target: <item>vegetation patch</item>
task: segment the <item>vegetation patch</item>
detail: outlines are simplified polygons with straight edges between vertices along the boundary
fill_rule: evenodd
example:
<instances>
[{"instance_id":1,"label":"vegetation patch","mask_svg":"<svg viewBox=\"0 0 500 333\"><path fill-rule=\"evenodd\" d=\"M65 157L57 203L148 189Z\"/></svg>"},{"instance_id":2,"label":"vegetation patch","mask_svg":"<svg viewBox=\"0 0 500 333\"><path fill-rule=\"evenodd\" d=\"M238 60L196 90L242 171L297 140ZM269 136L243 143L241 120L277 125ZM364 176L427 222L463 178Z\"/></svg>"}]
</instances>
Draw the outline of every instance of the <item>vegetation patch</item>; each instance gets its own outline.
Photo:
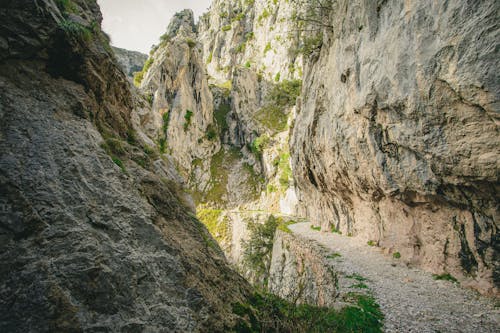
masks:
<instances>
[{"instance_id":1,"label":"vegetation patch","mask_svg":"<svg viewBox=\"0 0 500 333\"><path fill-rule=\"evenodd\" d=\"M370 241L367 241L367 245L372 246L377 246L377 242L372 240L368 240Z\"/></svg>"},{"instance_id":2,"label":"vegetation patch","mask_svg":"<svg viewBox=\"0 0 500 333\"><path fill-rule=\"evenodd\" d=\"M288 119L288 115L286 112L287 108L295 105L297 97L300 95L302 84L302 80L283 80L283 81L275 85L266 97L266 101L264 105L256 114L256 119L262 124L272 131L277 132L283 131L286 127Z\"/></svg>"},{"instance_id":3,"label":"vegetation patch","mask_svg":"<svg viewBox=\"0 0 500 333\"><path fill-rule=\"evenodd\" d=\"M232 29L232 27L229 23L229 25L226 25L221 28L222 31L225 32L226 32Z\"/></svg>"},{"instance_id":4,"label":"vegetation patch","mask_svg":"<svg viewBox=\"0 0 500 333\"><path fill-rule=\"evenodd\" d=\"M265 147L269 144L270 140L269 136L265 134L262 135L254 139L250 145L250 149L255 155L260 157Z\"/></svg>"},{"instance_id":5,"label":"vegetation patch","mask_svg":"<svg viewBox=\"0 0 500 333\"><path fill-rule=\"evenodd\" d=\"M212 236L217 240L220 245L230 240L230 228L229 221L227 217L221 218L222 214L222 210L210 209L202 209L197 211L197 216L200 221L204 224Z\"/></svg>"},{"instance_id":6,"label":"vegetation patch","mask_svg":"<svg viewBox=\"0 0 500 333\"><path fill-rule=\"evenodd\" d=\"M290 165L290 156L289 152L286 152L281 154L280 153L278 166L280 173L279 180L280 186L281 184L282 189L286 190L290 185L290 181L292 178L292 171Z\"/></svg>"},{"instance_id":7,"label":"vegetation patch","mask_svg":"<svg viewBox=\"0 0 500 333\"><path fill-rule=\"evenodd\" d=\"M358 280L356 281L366 281L367 279L360 275L356 273L355 273L351 275L347 275L346 278Z\"/></svg>"},{"instance_id":8,"label":"vegetation patch","mask_svg":"<svg viewBox=\"0 0 500 333\"><path fill-rule=\"evenodd\" d=\"M401 254L399 252L395 252L394 254L393 252L393 258L398 259L402 258L401 257Z\"/></svg>"},{"instance_id":9,"label":"vegetation patch","mask_svg":"<svg viewBox=\"0 0 500 333\"><path fill-rule=\"evenodd\" d=\"M311 225L310 228L315 231L321 231L321 226L317 226Z\"/></svg>"},{"instance_id":10,"label":"vegetation patch","mask_svg":"<svg viewBox=\"0 0 500 333\"><path fill-rule=\"evenodd\" d=\"M233 303L233 313L241 317L234 329L237 332L355 332L375 333L382 332L383 314L372 296L355 293L351 293L347 296L352 305L336 310L332 308L320 307L304 304L297 304L286 301L274 295L256 293L249 299L248 303Z\"/></svg>"},{"instance_id":11,"label":"vegetation patch","mask_svg":"<svg viewBox=\"0 0 500 333\"><path fill-rule=\"evenodd\" d=\"M331 259L333 259L341 257L341 254L336 252L333 253L328 255L327 254L326 258Z\"/></svg>"},{"instance_id":12,"label":"vegetation patch","mask_svg":"<svg viewBox=\"0 0 500 333\"><path fill-rule=\"evenodd\" d=\"M228 129L227 116L230 111L230 104L224 103L223 103L219 105L219 107L215 110L214 115L215 121L217 125L221 137L222 137L224 133L228 131Z\"/></svg>"},{"instance_id":13,"label":"vegetation patch","mask_svg":"<svg viewBox=\"0 0 500 333\"><path fill-rule=\"evenodd\" d=\"M192 115L193 117L193 112L191 110L187 109L185 114L184 117L185 121L183 125L184 131L187 131L191 123Z\"/></svg>"},{"instance_id":14,"label":"vegetation patch","mask_svg":"<svg viewBox=\"0 0 500 333\"><path fill-rule=\"evenodd\" d=\"M154 58L151 57L147 59L143 67L143 68L140 72L136 72L134 75L134 85L138 87L141 85L143 79L145 74L150 68L154 62Z\"/></svg>"},{"instance_id":15,"label":"vegetation patch","mask_svg":"<svg viewBox=\"0 0 500 333\"><path fill-rule=\"evenodd\" d=\"M443 280L452 282L457 283L458 283L458 280L450 274L448 273L444 273L442 274L434 274L432 275L435 280Z\"/></svg>"}]
</instances>

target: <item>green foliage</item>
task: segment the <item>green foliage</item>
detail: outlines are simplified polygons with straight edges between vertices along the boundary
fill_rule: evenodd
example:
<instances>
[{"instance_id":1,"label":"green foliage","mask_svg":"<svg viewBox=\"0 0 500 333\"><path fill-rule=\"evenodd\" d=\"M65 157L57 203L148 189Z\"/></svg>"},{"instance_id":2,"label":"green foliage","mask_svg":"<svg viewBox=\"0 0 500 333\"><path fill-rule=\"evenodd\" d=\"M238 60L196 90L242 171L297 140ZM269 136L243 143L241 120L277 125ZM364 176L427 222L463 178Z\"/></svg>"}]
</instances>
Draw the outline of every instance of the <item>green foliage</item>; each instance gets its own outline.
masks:
<instances>
[{"instance_id":1,"label":"green foliage","mask_svg":"<svg viewBox=\"0 0 500 333\"><path fill-rule=\"evenodd\" d=\"M297 223L297 222L293 220L288 220L290 221L282 221L278 224L277 229L282 231L286 233L291 233L291 230L287 227L290 225Z\"/></svg>"},{"instance_id":2,"label":"green foliage","mask_svg":"<svg viewBox=\"0 0 500 333\"><path fill-rule=\"evenodd\" d=\"M350 288L364 289L368 289L368 287L365 283L361 282L358 283L350 286Z\"/></svg>"},{"instance_id":3,"label":"green foliage","mask_svg":"<svg viewBox=\"0 0 500 333\"><path fill-rule=\"evenodd\" d=\"M251 63L252 62L248 61L245 63L245 67L247 68L251 68Z\"/></svg>"},{"instance_id":4,"label":"green foliage","mask_svg":"<svg viewBox=\"0 0 500 333\"><path fill-rule=\"evenodd\" d=\"M206 64L210 64L212 62L213 56L213 51L211 52L210 53L207 59Z\"/></svg>"},{"instance_id":5,"label":"green foliage","mask_svg":"<svg viewBox=\"0 0 500 333\"><path fill-rule=\"evenodd\" d=\"M240 13L234 17L233 18L231 21L234 22L239 21L245 18L245 14L244 13Z\"/></svg>"},{"instance_id":6,"label":"green foliage","mask_svg":"<svg viewBox=\"0 0 500 333\"><path fill-rule=\"evenodd\" d=\"M191 120L193 113L191 110L187 109L185 114L184 117L185 121L183 125L184 131L187 131L191 123Z\"/></svg>"},{"instance_id":7,"label":"green foliage","mask_svg":"<svg viewBox=\"0 0 500 333\"><path fill-rule=\"evenodd\" d=\"M246 48L246 44L247 43L243 42L241 43L235 48L235 52L238 53L244 53Z\"/></svg>"},{"instance_id":8,"label":"green foliage","mask_svg":"<svg viewBox=\"0 0 500 333\"><path fill-rule=\"evenodd\" d=\"M279 82L280 80L281 75L280 72L277 72L274 79L276 81L274 82Z\"/></svg>"},{"instance_id":9,"label":"green foliage","mask_svg":"<svg viewBox=\"0 0 500 333\"><path fill-rule=\"evenodd\" d=\"M253 140L250 146L251 151L257 156L261 156L263 150L267 145L269 143L270 139L268 135L265 134L258 137Z\"/></svg>"},{"instance_id":10,"label":"green foliage","mask_svg":"<svg viewBox=\"0 0 500 333\"><path fill-rule=\"evenodd\" d=\"M230 233L229 222L227 217L221 219L222 214L222 210L210 209L202 209L197 211L197 216L200 221L204 224L212 236L216 239L219 244L229 241L231 237Z\"/></svg>"},{"instance_id":11,"label":"green foliage","mask_svg":"<svg viewBox=\"0 0 500 333\"><path fill-rule=\"evenodd\" d=\"M246 6L253 6L255 2L255 0L245 0L245 2L244 2Z\"/></svg>"},{"instance_id":12,"label":"green foliage","mask_svg":"<svg viewBox=\"0 0 500 333\"><path fill-rule=\"evenodd\" d=\"M243 255L243 263L255 273L255 276L261 279L263 284L261 287L267 287L267 281L271 259L274 237L275 233L280 221L271 214L265 223L251 222L247 225L249 233L249 239L242 241Z\"/></svg>"},{"instance_id":13,"label":"green foliage","mask_svg":"<svg viewBox=\"0 0 500 333\"><path fill-rule=\"evenodd\" d=\"M321 231L321 226L315 226L311 225L310 228L315 231Z\"/></svg>"},{"instance_id":14,"label":"green foliage","mask_svg":"<svg viewBox=\"0 0 500 333\"><path fill-rule=\"evenodd\" d=\"M225 199L227 192L228 176L230 172L240 158L240 152L235 149L228 149L230 150L221 149L218 153L212 156L210 167L210 181L209 188L205 193L201 193L198 202L209 202L217 204L224 204L226 199Z\"/></svg>"},{"instance_id":15,"label":"green foliage","mask_svg":"<svg viewBox=\"0 0 500 333\"><path fill-rule=\"evenodd\" d=\"M167 153L166 152L166 138L160 138L158 142L159 146L159 150L161 154Z\"/></svg>"},{"instance_id":16,"label":"green foliage","mask_svg":"<svg viewBox=\"0 0 500 333\"><path fill-rule=\"evenodd\" d=\"M232 27L229 23L229 25L226 25L221 28L222 31L225 32L226 32L232 29Z\"/></svg>"},{"instance_id":17,"label":"green foliage","mask_svg":"<svg viewBox=\"0 0 500 333\"><path fill-rule=\"evenodd\" d=\"M254 36L255 36L253 31L251 32L247 32L245 35L245 41L248 41L254 38Z\"/></svg>"},{"instance_id":18,"label":"green foliage","mask_svg":"<svg viewBox=\"0 0 500 333\"><path fill-rule=\"evenodd\" d=\"M332 259L333 259L341 257L341 254L336 252L333 253L326 256L328 257L325 258Z\"/></svg>"},{"instance_id":19,"label":"green foliage","mask_svg":"<svg viewBox=\"0 0 500 333\"><path fill-rule=\"evenodd\" d=\"M263 53L264 51L264 55L266 55L266 53L272 49L271 44L271 42L268 42L265 47Z\"/></svg>"},{"instance_id":20,"label":"green foliage","mask_svg":"<svg viewBox=\"0 0 500 333\"><path fill-rule=\"evenodd\" d=\"M217 132L215 127L213 127L215 126L211 124L207 126L206 138L211 141L213 141L217 136Z\"/></svg>"},{"instance_id":21,"label":"green foliage","mask_svg":"<svg viewBox=\"0 0 500 333\"><path fill-rule=\"evenodd\" d=\"M228 104L220 104L218 108L216 109L214 113L215 121L219 130L221 136L228 130L227 117L227 116L230 111L230 105Z\"/></svg>"},{"instance_id":22,"label":"green foliage","mask_svg":"<svg viewBox=\"0 0 500 333\"><path fill-rule=\"evenodd\" d=\"M55 0L55 2L60 11L64 14L69 13L75 13L77 10L76 5L70 0Z\"/></svg>"},{"instance_id":23,"label":"green foliage","mask_svg":"<svg viewBox=\"0 0 500 333\"><path fill-rule=\"evenodd\" d=\"M148 94L146 97L147 100L150 106L152 106L154 101L154 95L152 94Z\"/></svg>"},{"instance_id":24,"label":"green foliage","mask_svg":"<svg viewBox=\"0 0 500 333\"><path fill-rule=\"evenodd\" d=\"M299 54L303 54L304 56L308 56L312 54L314 50L321 48L323 41L323 34L319 33L315 35L316 36L305 38L303 39L298 51Z\"/></svg>"},{"instance_id":25,"label":"green foliage","mask_svg":"<svg viewBox=\"0 0 500 333\"><path fill-rule=\"evenodd\" d=\"M262 13L258 16L258 23L261 24L262 24L262 21L270 16L270 13L267 8L265 8Z\"/></svg>"},{"instance_id":26,"label":"green foliage","mask_svg":"<svg viewBox=\"0 0 500 333\"><path fill-rule=\"evenodd\" d=\"M135 86L139 87L143 79L145 74L150 68L154 62L154 58L151 57L147 59L144 65L142 70L140 72L136 72L134 75L134 82Z\"/></svg>"},{"instance_id":27,"label":"green foliage","mask_svg":"<svg viewBox=\"0 0 500 333\"><path fill-rule=\"evenodd\" d=\"M62 20L59 24L59 26L67 35L87 42L91 40L93 35L91 30L83 25L79 23L67 20Z\"/></svg>"},{"instance_id":28,"label":"green foliage","mask_svg":"<svg viewBox=\"0 0 500 333\"><path fill-rule=\"evenodd\" d=\"M163 131L166 135L167 132L170 118L170 112L166 112L162 115L163 125Z\"/></svg>"},{"instance_id":29,"label":"green foliage","mask_svg":"<svg viewBox=\"0 0 500 333\"><path fill-rule=\"evenodd\" d=\"M372 240L368 240L370 241L367 241L367 245L371 246L375 246L378 244L374 241Z\"/></svg>"},{"instance_id":30,"label":"green foliage","mask_svg":"<svg viewBox=\"0 0 500 333\"><path fill-rule=\"evenodd\" d=\"M278 191L276 190L278 190L276 186L270 183L269 183L266 188L266 192L269 193L273 193Z\"/></svg>"},{"instance_id":31,"label":"green foliage","mask_svg":"<svg viewBox=\"0 0 500 333\"><path fill-rule=\"evenodd\" d=\"M190 48L194 48L196 46L196 42L192 39L191 38L187 38L186 41L186 42Z\"/></svg>"},{"instance_id":32,"label":"green foliage","mask_svg":"<svg viewBox=\"0 0 500 333\"><path fill-rule=\"evenodd\" d=\"M286 152L281 154L280 153L278 166L280 171L279 182L283 189L287 189L288 188L290 184L290 180L292 177L292 171L290 165L290 153Z\"/></svg>"},{"instance_id":33,"label":"green foliage","mask_svg":"<svg viewBox=\"0 0 500 333\"><path fill-rule=\"evenodd\" d=\"M242 317L234 329L237 332L336 332L352 332L375 333L382 332L383 314L372 296L355 293L351 293L346 296L353 305L347 306L339 310L333 308L319 307L306 304L297 304L286 301L274 295L257 293L246 303L234 303L232 307L233 313Z\"/></svg>"},{"instance_id":34,"label":"green foliage","mask_svg":"<svg viewBox=\"0 0 500 333\"><path fill-rule=\"evenodd\" d=\"M432 275L435 280L442 280L449 281L451 282L458 283L458 280L454 277L448 273L444 273L442 274L434 274Z\"/></svg>"},{"instance_id":35,"label":"green foliage","mask_svg":"<svg viewBox=\"0 0 500 333\"><path fill-rule=\"evenodd\" d=\"M393 258L397 259L401 258L401 254L399 252L395 252L394 254L393 252Z\"/></svg>"},{"instance_id":36,"label":"green foliage","mask_svg":"<svg viewBox=\"0 0 500 333\"><path fill-rule=\"evenodd\" d=\"M355 273L351 275L347 275L346 278L353 279L354 279L361 282L362 281L366 281L367 279L356 273Z\"/></svg>"},{"instance_id":37,"label":"green foliage","mask_svg":"<svg viewBox=\"0 0 500 333\"><path fill-rule=\"evenodd\" d=\"M302 80L283 80L283 81L275 85L268 95L266 97L266 103L256 114L256 119L269 129L276 132L283 131L286 127L288 119L288 115L285 113L286 109L294 105L297 98L300 94L302 84Z\"/></svg>"},{"instance_id":38,"label":"green foliage","mask_svg":"<svg viewBox=\"0 0 500 333\"><path fill-rule=\"evenodd\" d=\"M126 170L124 165L122 161L117 157L112 157L112 161L118 166L119 166L122 171L122 172L126 173Z\"/></svg>"}]
</instances>

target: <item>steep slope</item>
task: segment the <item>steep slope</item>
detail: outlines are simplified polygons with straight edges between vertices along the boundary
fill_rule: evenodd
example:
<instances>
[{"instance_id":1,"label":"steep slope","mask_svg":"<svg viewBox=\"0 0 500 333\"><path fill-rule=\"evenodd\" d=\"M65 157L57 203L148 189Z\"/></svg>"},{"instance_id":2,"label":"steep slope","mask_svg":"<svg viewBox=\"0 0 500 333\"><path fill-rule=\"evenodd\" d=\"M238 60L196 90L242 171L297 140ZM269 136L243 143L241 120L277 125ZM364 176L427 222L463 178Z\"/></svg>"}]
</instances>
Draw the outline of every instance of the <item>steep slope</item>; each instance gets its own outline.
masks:
<instances>
[{"instance_id":1,"label":"steep slope","mask_svg":"<svg viewBox=\"0 0 500 333\"><path fill-rule=\"evenodd\" d=\"M497 293L500 286L498 225L499 217L499 163L500 159L499 120L499 82L496 73L499 67L498 46L498 2L490 1L469 2L465 1L444 2L426 1L411 2L391 1L343 1L333 2L320 53L310 58L306 67L301 109L296 120L291 145L294 176L299 189L304 214L316 225L328 231L333 227L345 234L357 235L393 252L399 252L405 261L437 273L447 272L483 292Z\"/></svg>"},{"instance_id":2,"label":"steep slope","mask_svg":"<svg viewBox=\"0 0 500 333\"><path fill-rule=\"evenodd\" d=\"M3 1L0 5L0 198L0 332L165 331L174 332L227 331L239 317L232 313L231 303L245 301L250 292L250 286L229 268L220 250L201 223L194 218L173 166L142 140L146 135L132 125L137 112L146 108L147 102L131 94L126 77L118 67L105 37L100 30L101 17L96 1Z\"/></svg>"}]
</instances>

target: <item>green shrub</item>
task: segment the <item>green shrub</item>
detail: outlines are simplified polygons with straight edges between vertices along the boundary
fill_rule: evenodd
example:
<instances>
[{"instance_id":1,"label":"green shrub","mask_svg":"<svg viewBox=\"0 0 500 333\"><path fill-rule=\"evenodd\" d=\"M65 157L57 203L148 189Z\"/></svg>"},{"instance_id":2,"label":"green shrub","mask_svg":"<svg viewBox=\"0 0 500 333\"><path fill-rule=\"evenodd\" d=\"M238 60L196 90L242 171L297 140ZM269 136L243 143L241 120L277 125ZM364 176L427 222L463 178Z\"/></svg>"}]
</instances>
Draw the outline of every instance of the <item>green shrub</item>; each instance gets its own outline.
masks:
<instances>
[{"instance_id":1,"label":"green shrub","mask_svg":"<svg viewBox=\"0 0 500 333\"><path fill-rule=\"evenodd\" d=\"M206 64L210 64L212 62L213 56L213 51L211 52L210 53L207 59Z\"/></svg>"},{"instance_id":2,"label":"green shrub","mask_svg":"<svg viewBox=\"0 0 500 333\"><path fill-rule=\"evenodd\" d=\"M432 275L435 280L442 280L449 281L451 282L458 283L458 280L454 277L448 273L444 273L442 274L434 274Z\"/></svg>"},{"instance_id":3,"label":"green shrub","mask_svg":"<svg viewBox=\"0 0 500 333\"><path fill-rule=\"evenodd\" d=\"M236 303L232 304L233 313L241 317L234 328L235 332L354 332L377 333L382 332L383 320L383 315L373 296L357 293L350 293L344 297L351 305L346 306L339 310L333 308L319 307L306 304L299 304L286 301L274 295L256 293L245 303Z\"/></svg>"},{"instance_id":4,"label":"green shrub","mask_svg":"<svg viewBox=\"0 0 500 333\"><path fill-rule=\"evenodd\" d=\"M370 241L367 241L367 245L371 246L375 246L378 244L374 241L372 240L368 240Z\"/></svg>"},{"instance_id":5,"label":"green shrub","mask_svg":"<svg viewBox=\"0 0 500 333\"><path fill-rule=\"evenodd\" d=\"M271 214L265 223L251 222L247 225L249 233L248 240L242 240L243 256L243 263L252 270L257 278L261 280L262 285L260 286L265 288L267 285L267 281L271 259L274 237L279 221Z\"/></svg>"},{"instance_id":6,"label":"green shrub","mask_svg":"<svg viewBox=\"0 0 500 333\"><path fill-rule=\"evenodd\" d=\"M160 138L158 142L159 144L159 150L161 154L164 154L166 151L166 138Z\"/></svg>"},{"instance_id":7,"label":"green shrub","mask_svg":"<svg viewBox=\"0 0 500 333\"><path fill-rule=\"evenodd\" d=\"M59 24L59 26L67 35L87 42L91 40L93 35L91 30L88 28L79 23L67 20L62 20Z\"/></svg>"},{"instance_id":8,"label":"green shrub","mask_svg":"<svg viewBox=\"0 0 500 333\"><path fill-rule=\"evenodd\" d=\"M266 53L272 49L271 44L271 42L268 42L265 47L263 53L264 51L264 55L266 55Z\"/></svg>"},{"instance_id":9,"label":"green shrub","mask_svg":"<svg viewBox=\"0 0 500 333\"><path fill-rule=\"evenodd\" d=\"M262 24L262 21L270 16L270 13L266 7L260 15L259 15L258 19L258 23L261 24Z\"/></svg>"},{"instance_id":10,"label":"green shrub","mask_svg":"<svg viewBox=\"0 0 500 333\"><path fill-rule=\"evenodd\" d=\"M301 45L298 50L298 53L305 55L303 56L308 56L312 54L313 51L318 49L321 48L323 41L323 34L319 33L315 35L315 36L303 39Z\"/></svg>"},{"instance_id":11,"label":"green shrub","mask_svg":"<svg viewBox=\"0 0 500 333\"><path fill-rule=\"evenodd\" d=\"M192 39L191 38L187 38L186 41L186 42L190 48L194 48L196 46L196 42Z\"/></svg>"},{"instance_id":12,"label":"green shrub","mask_svg":"<svg viewBox=\"0 0 500 333\"><path fill-rule=\"evenodd\" d=\"M286 127L288 120L288 116L285 112L287 108L293 106L296 102L296 100L300 93L302 84L301 80L283 80L283 81L275 85L266 97L266 101L264 105L256 114L256 119L262 124L272 131L277 132L283 131Z\"/></svg>"},{"instance_id":13,"label":"green shrub","mask_svg":"<svg viewBox=\"0 0 500 333\"><path fill-rule=\"evenodd\" d=\"M210 209L202 209L197 211L197 216L200 221L204 224L212 236L216 239L219 244L229 241L231 239L230 230L229 220L226 218L221 219L222 214L222 210Z\"/></svg>"},{"instance_id":14,"label":"green shrub","mask_svg":"<svg viewBox=\"0 0 500 333\"><path fill-rule=\"evenodd\" d=\"M168 130L169 121L170 116L170 112L166 112L162 115L163 125L163 132L166 134Z\"/></svg>"},{"instance_id":15,"label":"green shrub","mask_svg":"<svg viewBox=\"0 0 500 333\"><path fill-rule=\"evenodd\" d=\"M281 154L280 153L278 166L280 171L279 182L283 189L287 189L289 186L290 180L292 177L292 171L290 165L290 153L286 152Z\"/></svg>"},{"instance_id":16,"label":"green shrub","mask_svg":"<svg viewBox=\"0 0 500 333\"><path fill-rule=\"evenodd\" d=\"M313 230L317 231L321 231L321 226L316 226L312 225L309 227Z\"/></svg>"},{"instance_id":17,"label":"green shrub","mask_svg":"<svg viewBox=\"0 0 500 333\"><path fill-rule=\"evenodd\" d=\"M154 58L151 57L147 59L144 65L142 70L140 72L136 72L134 75L134 83L138 88L142 82L144 76L150 68L154 62Z\"/></svg>"},{"instance_id":18,"label":"green shrub","mask_svg":"<svg viewBox=\"0 0 500 333\"><path fill-rule=\"evenodd\" d=\"M399 252L395 252L394 254L393 252L393 258L397 259L401 258L401 254Z\"/></svg>"},{"instance_id":19,"label":"green shrub","mask_svg":"<svg viewBox=\"0 0 500 333\"><path fill-rule=\"evenodd\" d=\"M235 52L238 53L244 53L246 48L246 43L244 42L242 43L241 43L235 48Z\"/></svg>"},{"instance_id":20,"label":"green shrub","mask_svg":"<svg viewBox=\"0 0 500 333\"><path fill-rule=\"evenodd\" d=\"M245 63L245 67L247 68L251 68L251 63L252 62L248 61Z\"/></svg>"},{"instance_id":21,"label":"green shrub","mask_svg":"<svg viewBox=\"0 0 500 333\"><path fill-rule=\"evenodd\" d=\"M245 18L245 14L243 13L241 13L237 15L230 21L234 22L239 21Z\"/></svg>"},{"instance_id":22,"label":"green shrub","mask_svg":"<svg viewBox=\"0 0 500 333\"><path fill-rule=\"evenodd\" d=\"M275 75L275 79L274 77L275 82L279 82L280 80L280 72L279 72Z\"/></svg>"},{"instance_id":23,"label":"green shrub","mask_svg":"<svg viewBox=\"0 0 500 333\"><path fill-rule=\"evenodd\" d=\"M211 124L207 126L206 138L211 141L213 141L217 136L217 132L215 128L212 124Z\"/></svg>"},{"instance_id":24,"label":"green shrub","mask_svg":"<svg viewBox=\"0 0 500 333\"><path fill-rule=\"evenodd\" d=\"M70 0L55 0L55 2L60 11L64 14L67 13L75 13L77 10L76 5Z\"/></svg>"},{"instance_id":25,"label":"green shrub","mask_svg":"<svg viewBox=\"0 0 500 333\"><path fill-rule=\"evenodd\" d=\"M251 151L256 155L260 156L267 145L269 143L270 139L268 135L265 134L258 137L253 140L250 146Z\"/></svg>"},{"instance_id":26,"label":"green shrub","mask_svg":"<svg viewBox=\"0 0 500 333\"><path fill-rule=\"evenodd\" d=\"M255 34L254 36L254 32L247 32L245 35L245 41L248 41L254 38Z\"/></svg>"},{"instance_id":27,"label":"green shrub","mask_svg":"<svg viewBox=\"0 0 500 333\"><path fill-rule=\"evenodd\" d=\"M122 172L126 173L126 170L124 165L122 161L117 157L112 157L112 161L118 166L119 166L122 171Z\"/></svg>"},{"instance_id":28,"label":"green shrub","mask_svg":"<svg viewBox=\"0 0 500 333\"><path fill-rule=\"evenodd\" d=\"M226 32L232 29L232 27L229 23L229 25L226 25L221 28L222 31L225 32Z\"/></svg>"},{"instance_id":29,"label":"green shrub","mask_svg":"<svg viewBox=\"0 0 500 333\"><path fill-rule=\"evenodd\" d=\"M191 120L193 113L192 111L188 109L185 114L184 117L185 121L183 127L185 132L188 129L191 123Z\"/></svg>"}]
</instances>

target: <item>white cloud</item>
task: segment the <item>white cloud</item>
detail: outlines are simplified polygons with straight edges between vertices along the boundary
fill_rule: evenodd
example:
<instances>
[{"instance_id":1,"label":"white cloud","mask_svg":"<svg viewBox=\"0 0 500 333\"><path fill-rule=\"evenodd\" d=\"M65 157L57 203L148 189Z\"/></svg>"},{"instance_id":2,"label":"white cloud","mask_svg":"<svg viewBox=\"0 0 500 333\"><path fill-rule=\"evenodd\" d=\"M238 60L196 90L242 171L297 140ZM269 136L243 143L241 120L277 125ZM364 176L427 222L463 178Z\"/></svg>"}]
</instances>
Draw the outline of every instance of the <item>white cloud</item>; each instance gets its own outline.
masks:
<instances>
[{"instance_id":1,"label":"white cloud","mask_svg":"<svg viewBox=\"0 0 500 333\"><path fill-rule=\"evenodd\" d=\"M188 8L192 9L197 17L206 11L210 4L211 0L185 0L181 1L175 0L98 0L103 16L103 30L110 35L114 46L148 53L152 45L158 43L159 38L164 32L174 14L180 10Z\"/></svg>"}]
</instances>

